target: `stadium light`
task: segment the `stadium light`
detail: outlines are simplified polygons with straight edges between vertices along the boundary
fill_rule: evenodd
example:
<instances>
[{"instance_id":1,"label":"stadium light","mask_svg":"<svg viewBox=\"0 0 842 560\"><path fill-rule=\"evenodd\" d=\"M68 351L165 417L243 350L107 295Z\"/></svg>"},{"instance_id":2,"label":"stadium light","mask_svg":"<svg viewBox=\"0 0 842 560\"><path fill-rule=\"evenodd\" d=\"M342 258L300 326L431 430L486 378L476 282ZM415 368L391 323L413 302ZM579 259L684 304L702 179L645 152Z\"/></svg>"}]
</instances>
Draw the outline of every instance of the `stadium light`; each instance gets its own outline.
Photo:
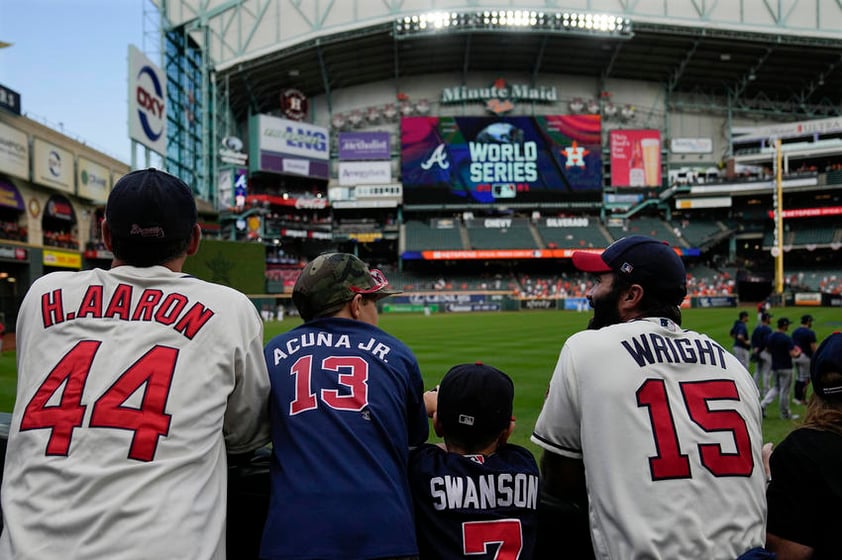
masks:
<instances>
[{"instance_id":1,"label":"stadium light","mask_svg":"<svg viewBox=\"0 0 842 560\"><path fill-rule=\"evenodd\" d=\"M394 21L395 38L402 38L445 31L459 32L470 31L532 31L630 37L632 33L632 24L628 18L608 14L591 12L560 12L554 13L532 10L484 10L472 12L439 11L401 17Z\"/></svg>"}]
</instances>

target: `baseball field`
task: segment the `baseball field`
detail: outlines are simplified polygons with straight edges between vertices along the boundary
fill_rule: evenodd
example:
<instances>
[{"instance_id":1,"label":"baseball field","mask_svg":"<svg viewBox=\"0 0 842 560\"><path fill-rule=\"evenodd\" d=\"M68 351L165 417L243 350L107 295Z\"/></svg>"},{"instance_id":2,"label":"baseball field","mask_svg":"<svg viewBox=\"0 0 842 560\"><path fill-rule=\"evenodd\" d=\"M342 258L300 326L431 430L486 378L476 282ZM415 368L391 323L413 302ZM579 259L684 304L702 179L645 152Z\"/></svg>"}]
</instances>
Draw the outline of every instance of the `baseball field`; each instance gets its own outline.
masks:
<instances>
[{"instance_id":1,"label":"baseball field","mask_svg":"<svg viewBox=\"0 0 842 560\"><path fill-rule=\"evenodd\" d=\"M512 440L538 453L538 447L529 442L529 436L540 411L548 382L562 344L569 335L585 327L591 314L572 311L521 311L513 312L418 314L381 314L380 327L406 342L417 356L428 388L435 386L450 366L463 362L482 361L508 372L515 381L515 415L518 423ZM756 313L753 306L740 308L688 309L683 311L683 327L706 333L730 350L731 342L728 332L739 311L744 309L750 312L749 332L754 328ZM804 313L811 313L815 318L813 326L820 340L835 330L842 330L842 314L838 309L822 308L777 308L772 310L775 318L787 316L793 321L792 331ZM11 411L14 403L16 371L13 351L8 351L0 357L0 411ZM768 408L764 426L765 441L779 442L800 420L783 420L778 417L777 402ZM281 322L266 322L266 339L300 324L297 319L289 318ZM803 418L804 406L792 405L792 411Z\"/></svg>"}]
</instances>

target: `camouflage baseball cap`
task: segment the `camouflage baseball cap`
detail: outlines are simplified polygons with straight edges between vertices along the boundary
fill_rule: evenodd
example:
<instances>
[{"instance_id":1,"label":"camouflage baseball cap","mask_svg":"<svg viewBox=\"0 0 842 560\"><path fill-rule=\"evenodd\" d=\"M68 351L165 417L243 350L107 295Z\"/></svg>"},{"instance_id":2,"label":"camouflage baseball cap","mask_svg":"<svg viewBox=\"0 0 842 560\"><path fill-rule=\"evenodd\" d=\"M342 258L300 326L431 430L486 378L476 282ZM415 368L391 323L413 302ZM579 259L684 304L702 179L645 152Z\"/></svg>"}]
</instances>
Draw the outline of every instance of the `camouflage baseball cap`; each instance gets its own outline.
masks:
<instances>
[{"instance_id":1,"label":"camouflage baseball cap","mask_svg":"<svg viewBox=\"0 0 842 560\"><path fill-rule=\"evenodd\" d=\"M299 276L293 290L292 299L302 318L307 321L317 317L328 315L337 311L357 294L368 295L377 299L402 292L391 288L383 273L376 269L369 269L367 265L356 256L346 253L325 253L308 263Z\"/></svg>"}]
</instances>

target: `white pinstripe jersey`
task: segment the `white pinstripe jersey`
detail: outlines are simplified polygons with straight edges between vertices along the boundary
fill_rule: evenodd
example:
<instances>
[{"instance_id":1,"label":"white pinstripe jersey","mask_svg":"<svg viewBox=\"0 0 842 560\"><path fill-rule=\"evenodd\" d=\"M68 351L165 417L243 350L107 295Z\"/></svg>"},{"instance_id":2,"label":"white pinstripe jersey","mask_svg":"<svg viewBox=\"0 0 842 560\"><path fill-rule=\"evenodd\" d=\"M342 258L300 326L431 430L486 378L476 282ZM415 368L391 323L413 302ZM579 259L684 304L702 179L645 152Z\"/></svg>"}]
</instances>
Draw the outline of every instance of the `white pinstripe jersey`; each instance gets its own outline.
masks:
<instances>
[{"instance_id":1,"label":"white pinstripe jersey","mask_svg":"<svg viewBox=\"0 0 842 560\"><path fill-rule=\"evenodd\" d=\"M246 452L268 442L268 377L263 356L263 325L252 303L240 292L158 266L147 268L121 266L114 269L53 273L36 280L23 301L17 325L18 385L2 486L2 504L5 526L0 542L0 558L33 559L225 559L226 452Z\"/></svg>"},{"instance_id":2,"label":"white pinstripe jersey","mask_svg":"<svg viewBox=\"0 0 842 560\"><path fill-rule=\"evenodd\" d=\"M761 455L762 441L759 393L750 375L729 352L705 335L682 329L668 319L648 318L575 334L565 342L550 383L548 394L531 440L550 452L584 461L589 500L591 532L597 558L614 560L700 558L733 560L751 547L762 546L765 540L765 479Z\"/></svg>"}]
</instances>

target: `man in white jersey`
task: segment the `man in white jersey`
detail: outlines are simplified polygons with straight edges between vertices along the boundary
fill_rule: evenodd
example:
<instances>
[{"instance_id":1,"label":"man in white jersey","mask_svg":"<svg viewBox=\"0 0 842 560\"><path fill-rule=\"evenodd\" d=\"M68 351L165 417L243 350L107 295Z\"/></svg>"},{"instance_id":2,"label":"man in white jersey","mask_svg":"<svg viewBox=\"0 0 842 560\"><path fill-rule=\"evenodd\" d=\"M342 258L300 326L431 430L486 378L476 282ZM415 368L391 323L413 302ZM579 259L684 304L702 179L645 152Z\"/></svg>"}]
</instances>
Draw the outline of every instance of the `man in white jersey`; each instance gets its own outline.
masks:
<instances>
[{"instance_id":1,"label":"man in white jersey","mask_svg":"<svg viewBox=\"0 0 842 560\"><path fill-rule=\"evenodd\" d=\"M231 288L202 281L181 272L184 259L197 251L201 235L193 193L182 180L153 168L131 172L117 181L108 199L102 229L104 242L114 255L112 268L48 274L34 282L21 305L17 327L17 390L2 487L3 532L0 541L1 559L129 560L174 558L203 560L225 558L227 454L243 454L268 443L268 376L263 355L263 323L248 298Z\"/></svg>"},{"instance_id":2,"label":"man in white jersey","mask_svg":"<svg viewBox=\"0 0 842 560\"><path fill-rule=\"evenodd\" d=\"M707 559L764 558L766 507L759 394L752 378L735 357L706 335L680 328L680 305L686 294L685 266L674 250L660 241L640 235L617 240L602 253L574 252L573 263L578 269L595 274L595 283L586 295L595 311L589 329L569 337L563 346L531 440L544 449L542 460L543 491L550 496L588 509L594 556L599 559Z\"/></svg>"}]
</instances>

